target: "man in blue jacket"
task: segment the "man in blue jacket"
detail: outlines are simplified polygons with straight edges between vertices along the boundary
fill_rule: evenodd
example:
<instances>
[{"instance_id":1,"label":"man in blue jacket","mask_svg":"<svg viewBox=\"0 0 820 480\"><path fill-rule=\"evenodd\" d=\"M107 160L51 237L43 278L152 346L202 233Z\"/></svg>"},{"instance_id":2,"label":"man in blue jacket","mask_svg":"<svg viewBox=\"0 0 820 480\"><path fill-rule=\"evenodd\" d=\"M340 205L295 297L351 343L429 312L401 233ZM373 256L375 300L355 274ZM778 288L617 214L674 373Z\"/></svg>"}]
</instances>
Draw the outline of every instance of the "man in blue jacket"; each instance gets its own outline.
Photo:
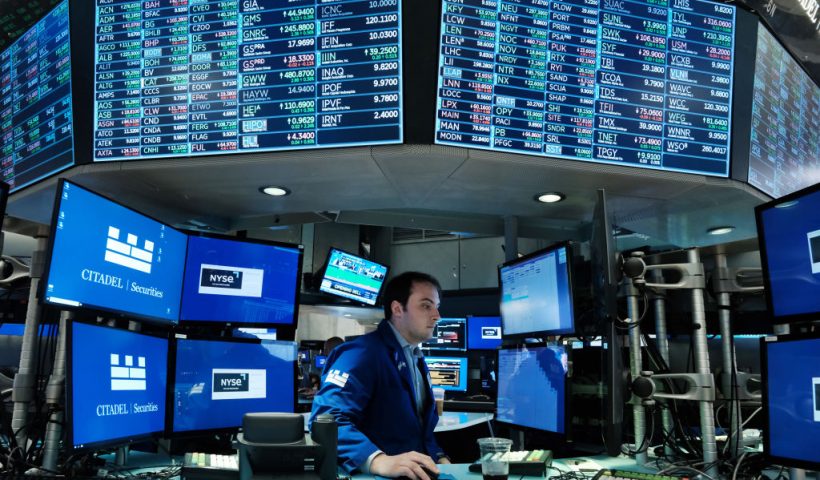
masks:
<instances>
[{"instance_id":1,"label":"man in blue jacket","mask_svg":"<svg viewBox=\"0 0 820 480\"><path fill-rule=\"evenodd\" d=\"M450 462L435 440L433 432L439 418L434 405L428 370L418 345L432 337L434 328L439 319L440 285L432 276L417 272L406 272L392 279L385 288L384 301L385 318L376 331L337 346L327 360L320 389L314 399L311 420L320 414L330 413L336 418L339 433L338 461L347 472L359 471L392 478L402 476L415 480L430 480L431 473L439 474L436 464Z\"/></svg>"}]
</instances>

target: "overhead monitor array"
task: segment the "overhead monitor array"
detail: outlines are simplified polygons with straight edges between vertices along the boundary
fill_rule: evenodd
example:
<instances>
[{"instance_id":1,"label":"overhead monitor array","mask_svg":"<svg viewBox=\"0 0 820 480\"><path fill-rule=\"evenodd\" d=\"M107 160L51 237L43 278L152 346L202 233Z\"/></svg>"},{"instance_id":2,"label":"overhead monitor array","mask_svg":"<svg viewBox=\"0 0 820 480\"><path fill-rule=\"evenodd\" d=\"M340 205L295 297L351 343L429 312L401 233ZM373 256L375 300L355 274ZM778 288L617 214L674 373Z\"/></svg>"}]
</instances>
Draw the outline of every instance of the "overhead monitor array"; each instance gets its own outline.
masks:
<instances>
[{"instance_id":1,"label":"overhead monitor array","mask_svg":"<svg viewBox=\"0 0 820 480\"><path fill-rule=\"evenodd\" d=\"M96 0L94 161L119 160L393 143L402 142L401 11L401 0L319 2L314 0L285 2L239 1L144 2L136 0Z\"/></svg>"},{"instance_id":2,"label":"overhead monitor array","mask_svg":"<svg viewBox=\"0 0 820 480\"><path fill-rule=\"evenodd\" d=\"M509 0L443 1L442 11L435 143L569 159L592 161L728 177L734 49L735 6L698 0L661 0L644 3L625 1L599 2L569 1L533 2L527 5Z\"/></svg>"}]
</instances>

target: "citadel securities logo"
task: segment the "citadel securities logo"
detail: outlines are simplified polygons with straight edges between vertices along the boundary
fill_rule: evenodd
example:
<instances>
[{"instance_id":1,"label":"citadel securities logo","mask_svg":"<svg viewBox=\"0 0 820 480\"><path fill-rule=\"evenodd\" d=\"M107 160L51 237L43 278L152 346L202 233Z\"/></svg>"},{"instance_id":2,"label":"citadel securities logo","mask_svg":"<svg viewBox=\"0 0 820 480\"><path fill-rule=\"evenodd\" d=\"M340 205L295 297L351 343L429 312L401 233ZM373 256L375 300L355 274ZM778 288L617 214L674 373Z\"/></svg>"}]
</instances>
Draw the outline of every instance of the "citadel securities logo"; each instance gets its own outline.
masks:
<instances>
[{"instance_id":1,"label":"citadel securities logo","mask_svg":"<svg viewBox=\"0 0 820 480\"><path fill-rule=\"evenodd\" d=\"M138 248L138 236L131 234L127 234L124 242L120 240L121 232L118 228L109 225L104 259L108 262L145 273L150 275L152 266L155 243L145 239L143 243L143 248Z\"/></svg>"},{"instance_id":2,"label":"citadel securities logo","mask_svg":"<svg viewBox=\"0 0 820 480\"><path fill-rule=\"evenodd\" d=\"M146 358L142 356L135 357L131 355L120 355L113 352L110 356L110 361L111 391L146 391Z\"/></svg>"},{"instance_id":3,"label":"citadel securities logo","mask_svg":"<svg viewBox=\"0 0 820 480\"><path fill-rule=\"evenodd\" d=\"M212 400L265 399L267 391L266 374L266 369L212 369Z\"/></svg>"},{"instance_id":4,"label":"citadel securities logo","mask_svg":"<svg viewBox=\"0 0 820 480\"><path fill-rule=\"evenodd\" d=\"M200 280L198 290L199 294L217 295L261 298L265 270L230 266L202 264L200 268Z\"/></svg>"}]
</instances>

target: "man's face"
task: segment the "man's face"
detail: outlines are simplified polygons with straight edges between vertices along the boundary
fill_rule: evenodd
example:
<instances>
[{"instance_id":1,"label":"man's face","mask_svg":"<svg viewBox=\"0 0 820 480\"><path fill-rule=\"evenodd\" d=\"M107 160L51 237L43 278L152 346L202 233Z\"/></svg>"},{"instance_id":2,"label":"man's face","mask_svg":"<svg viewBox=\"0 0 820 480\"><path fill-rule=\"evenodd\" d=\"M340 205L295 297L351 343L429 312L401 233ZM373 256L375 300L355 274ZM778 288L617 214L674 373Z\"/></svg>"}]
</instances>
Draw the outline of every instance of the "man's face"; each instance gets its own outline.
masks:
<instances>
[{"instance_id":1,"label":"man's face","mask_svg":"<svg viewBox=\"0 0 820 480\"><path fill-rule=\"evenodd\" d=\"M439 294L437 290L432 284L424 282L414 282L405 308L397 301L393 301L391 306L392 320L393 324L406 340L414 345L432 338L434 328L440 317L438 309L440 302Z\"/></svg>"}]
</instances>

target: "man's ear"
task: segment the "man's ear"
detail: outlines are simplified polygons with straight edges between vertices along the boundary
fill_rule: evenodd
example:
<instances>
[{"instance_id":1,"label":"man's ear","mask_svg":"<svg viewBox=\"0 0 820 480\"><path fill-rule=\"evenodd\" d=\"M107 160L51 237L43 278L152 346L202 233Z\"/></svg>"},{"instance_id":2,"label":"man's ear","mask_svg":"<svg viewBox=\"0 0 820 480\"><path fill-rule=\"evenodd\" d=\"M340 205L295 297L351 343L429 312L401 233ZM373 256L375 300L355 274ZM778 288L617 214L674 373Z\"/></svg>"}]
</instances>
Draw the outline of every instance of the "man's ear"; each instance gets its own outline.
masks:
<instances>
[{"instance_id":1,"label":"man's ear","mask_svg":"<svg viewBox=\"0 0 820 480\"><path fill-rule=\"evenodd\" d=\"M403 308L400 302L394 299L391 303L391 309L392 317L394 317L398 316L402 314L404 309Z\"/></svg>"}]
</instances>

